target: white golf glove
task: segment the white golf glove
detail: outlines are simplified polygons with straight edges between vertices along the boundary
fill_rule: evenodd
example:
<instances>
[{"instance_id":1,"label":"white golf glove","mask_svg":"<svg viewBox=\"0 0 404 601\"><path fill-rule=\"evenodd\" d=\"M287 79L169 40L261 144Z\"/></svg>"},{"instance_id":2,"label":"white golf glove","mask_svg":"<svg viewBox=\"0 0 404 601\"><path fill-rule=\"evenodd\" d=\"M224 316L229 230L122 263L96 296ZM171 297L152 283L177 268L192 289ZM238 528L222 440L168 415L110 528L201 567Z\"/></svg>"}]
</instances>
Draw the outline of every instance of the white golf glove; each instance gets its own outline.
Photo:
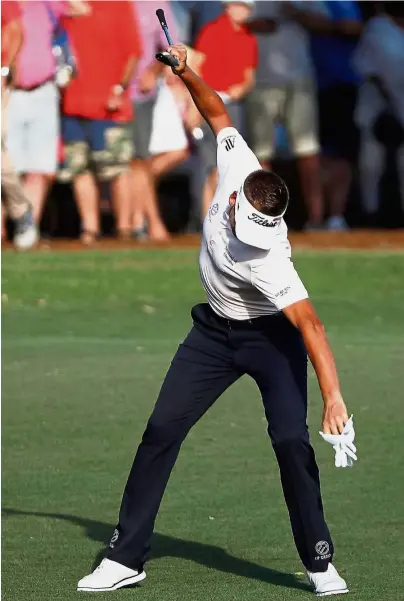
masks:
<instances>
[{"instance_id":1,"label":"white golf glove","mask_svg":"<svg viewBox=\"0 0 404 601\"><path fill-rule=\"evenodd\" d=\"M342 434L335 435L333 434L326 434L320 431L319 433L325 441L333 445L333 448L335 452L335 467L352 467L355 460L357 460L356 447L354 443L355 433L353 423L353 416L351 416L347 423L346 423Z\"/></svg>"}]
</instances>

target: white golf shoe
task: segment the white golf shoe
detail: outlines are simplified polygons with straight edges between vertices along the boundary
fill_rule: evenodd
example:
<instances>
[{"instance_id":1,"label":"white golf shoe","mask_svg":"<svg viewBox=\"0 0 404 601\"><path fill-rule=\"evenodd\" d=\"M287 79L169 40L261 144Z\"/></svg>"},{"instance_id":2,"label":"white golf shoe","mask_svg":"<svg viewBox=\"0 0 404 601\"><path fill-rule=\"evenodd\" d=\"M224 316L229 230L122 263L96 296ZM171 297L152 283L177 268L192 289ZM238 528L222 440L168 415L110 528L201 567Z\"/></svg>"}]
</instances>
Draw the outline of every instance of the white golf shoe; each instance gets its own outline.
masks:
<instances>
[{"instance_id":1,"label":"white golf shoe","mask_svg":"<svg viewBox=\"0 0 404 601\"><path fill-rule=\"evenodd\" d=\"M94 592L100 592L113 591L140 582L146 578L146 573L143 571L139 572L131 569L123 565L108 559L105 557L98 567L90 574L81 579L78 583L77 587L77 591Z\"/></svg>"},{"instance_id":2,"label":"white golf shoe","mask_svg":"<svg viewBox=\"0 0 404 601\"><path fill-rule=\"evenodd\" d=\"M345 580L341 578L333 565L329 562L328 568L326 572L311 572L307 571L308 578L317 596L324 596L342 594L349 592Z\"/></svg>"},{"instance_id":3,"label":"white golf shoe","mask_svg":"<svg viewBox=\"0 0 404 601\"><path fill-rule=\"evenodd\" d=\"M33 220L32 210L30 207L23 216L15 220L15 227L13 243L17 250L27 250L35 246L39 238L39 232Z\"/></svg>"}]
</instances>

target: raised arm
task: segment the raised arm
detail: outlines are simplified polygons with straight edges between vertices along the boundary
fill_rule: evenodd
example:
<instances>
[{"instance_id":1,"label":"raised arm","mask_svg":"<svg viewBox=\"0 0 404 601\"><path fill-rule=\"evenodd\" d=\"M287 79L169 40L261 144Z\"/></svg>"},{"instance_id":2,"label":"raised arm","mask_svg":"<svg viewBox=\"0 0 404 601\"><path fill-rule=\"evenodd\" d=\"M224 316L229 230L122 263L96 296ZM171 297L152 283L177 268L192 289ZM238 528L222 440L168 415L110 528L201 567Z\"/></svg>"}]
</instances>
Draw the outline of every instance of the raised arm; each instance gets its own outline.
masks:
<instances>
[{"instance_id":1,"label":"raised arm","mask_svg":"<svg viewBox=\"0 0 404 601\"><path fill-rule=\"evenodd\" d=\"M180 66L172 68L173 73L180 77L187 88L199 112L206 121L212 130L216 137L221 130L227 127L231 127L232 123L224 104L219 95L206 84L187 64L187 51L185 46L181 45L175 45L168 49L171 54L177 58Z\"/></svg>"}]
</instances>

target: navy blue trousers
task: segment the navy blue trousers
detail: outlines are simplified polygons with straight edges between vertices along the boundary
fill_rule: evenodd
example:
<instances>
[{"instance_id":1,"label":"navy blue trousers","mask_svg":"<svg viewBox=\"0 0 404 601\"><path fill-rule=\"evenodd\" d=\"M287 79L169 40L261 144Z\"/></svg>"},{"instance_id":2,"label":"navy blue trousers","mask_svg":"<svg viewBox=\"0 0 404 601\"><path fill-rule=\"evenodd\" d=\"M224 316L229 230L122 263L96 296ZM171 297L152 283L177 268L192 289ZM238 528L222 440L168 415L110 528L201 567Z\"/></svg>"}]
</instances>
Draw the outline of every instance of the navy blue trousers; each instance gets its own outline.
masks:
<instances>
[{"instance_id":1,"label":"navy blue trousers","mask_svg":"<svg viewBox=\"0 0 404 601\"><path fill-rule=\"evenodd\" d=\"M284 495L289 512L292 530L297 549L304 566L311 571L325 571L332 558L333 546L323 513L318 469L310 442L306 423L307 411L307 355L300 334L282 314L264 317L242 322L231 321L218 317L206 303L193 307L192 314L194 326L183 343L179 347L169 369L135 457L124 492L117 527L111 541L107 556L113 560L136 569L143 565L148 554L156 516L170 475L185 437L191 428L229 387L244 374L251 376L257 384L261 393L268 425L268 431L278 463Z\"/></svg>"}]
</instances>

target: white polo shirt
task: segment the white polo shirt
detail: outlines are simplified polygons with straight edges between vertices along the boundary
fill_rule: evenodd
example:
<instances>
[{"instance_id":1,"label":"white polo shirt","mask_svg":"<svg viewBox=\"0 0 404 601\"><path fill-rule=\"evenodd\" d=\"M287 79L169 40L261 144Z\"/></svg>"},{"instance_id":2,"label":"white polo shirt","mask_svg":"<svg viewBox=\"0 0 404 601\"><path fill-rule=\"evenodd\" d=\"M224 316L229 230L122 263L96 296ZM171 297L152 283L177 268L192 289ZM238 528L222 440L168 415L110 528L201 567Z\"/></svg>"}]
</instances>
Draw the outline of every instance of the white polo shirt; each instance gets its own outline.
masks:
<instances>
[{"instance_id":1,"label":"white polo shirt","mask_svg":"<svg viewBox=\"0 0 404 601\"><path fill-rule=\"evenodd\" d=\"M219 180L217 189L204 223L202 241L199 259L200 276L211 308L221 317L234 320L243 320L273 314L296 302L307 298L308 294L295 269L291 260L291 249L287 234L287 227L283 219L278 227L273 246L269 251L256 248L240 242L234 235L230 226L228 214L230 194L239 189L248 175L260 168L260 163L239 132L233 127L222 129L217 138L217 161Z\"/></svg>"}]
</instances>

